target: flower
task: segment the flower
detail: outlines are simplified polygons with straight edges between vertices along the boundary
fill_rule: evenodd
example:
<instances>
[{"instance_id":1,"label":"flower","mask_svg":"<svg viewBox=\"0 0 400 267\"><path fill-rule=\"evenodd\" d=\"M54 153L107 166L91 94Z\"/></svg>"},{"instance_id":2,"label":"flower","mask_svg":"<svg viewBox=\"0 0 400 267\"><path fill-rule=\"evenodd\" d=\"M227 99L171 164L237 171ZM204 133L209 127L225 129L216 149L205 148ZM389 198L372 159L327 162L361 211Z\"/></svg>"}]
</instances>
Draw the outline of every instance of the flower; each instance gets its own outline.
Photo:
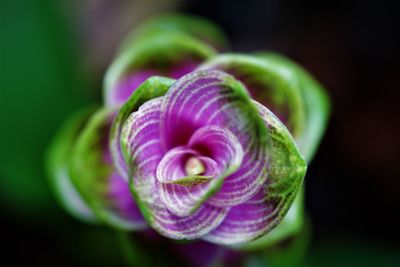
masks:
<instances>
[{"instance_id":1,"label":"flower","mask_svg":"<svg viewBox=\"0 0 400 267\"><path fill-rule=\"evenodd\" d=\"M88 222L103 223L118 229L137 231L150 227L162 235L175 240L199 240L246 249L264 247L298 232L302 228L303 214L303 197L302 184L306 170L324 131L329 111L329 102L320 85L298 65L281 56L272 53L240 54L217 54L216 48L221 49L225 43L218 29L211 24L194 19L167 16L152 20L135 30L123 45L107 72L104 81L104 107L89 108L74 115L60 131L51 147L48 160L51 181L64 207L75 216Z\"/></svg>"},{"instance_id":2,"label":"flower","mask_svg":"<svg viewBox=\"0 0 400 267\"><path fill-rule=\"evenodd\" d=\"M131 187L142 211L152 227L165 236L176 239L196 239L201 238L219 244L231 244L247 242L261 236L278 224L292 203L301 184L306 170L306 164L288 130L267 108L256 102L251 100L246 88L232 76L220 71L209 70L190 73L175 81L158 78L151 78L137 89L121 109L114 123L111 144L114 160L121 168L128 171Z\"/></svg>"}]
</instances>

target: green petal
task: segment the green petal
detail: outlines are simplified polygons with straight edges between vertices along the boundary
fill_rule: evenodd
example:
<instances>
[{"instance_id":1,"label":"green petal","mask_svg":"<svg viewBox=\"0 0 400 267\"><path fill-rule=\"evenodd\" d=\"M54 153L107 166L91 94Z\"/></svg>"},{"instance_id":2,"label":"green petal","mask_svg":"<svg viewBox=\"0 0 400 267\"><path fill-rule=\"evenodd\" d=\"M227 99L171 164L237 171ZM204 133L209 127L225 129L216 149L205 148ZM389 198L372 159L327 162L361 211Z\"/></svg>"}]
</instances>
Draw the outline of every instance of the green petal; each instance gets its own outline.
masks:
<instances>
[{"instance_id":1,"label":"green petal","mask_svg":"<svg viewBox=\"0 0 400 267\"><path fill-rule=\"evenodd\" d=\"M181 14L163 14L149 19L142 23L130 33L121 46L121 50L124 50L130 47L133 43L140 39L145 38L155 32L179 32L188 34L196 38L209 44L218 49L223 49L228 47L228 42L226 36L219 27L210 21L200 17L183 15Z\"/></svg>"},{"instance_id":2,"label":"green petal","mask_svg":"<svg viewBox=\"0 0 400 267\"><path fill-rule=\"evenodd\" d=\"M262 52L257 54L259 58L276 65L295 76L298 81L304 104L305 114L305 123L303 131L295 137L300 149L309 163L311 161L314 155L327 126L330 110L330 102L325 90L321 84L317 81L305 70L302 67L285 57L274 53Z\"/></svg>"},{"instance_id":3,"label":"green petal","mask_svg":"<svg viewBox=\"0 0 400 267\"><path fill-rule=\"evenodd\" d=\"M305 120L304 111L304 106L297 78L290 72L288 72L286 68L282 68L281 65L272 61L267 61L252 55L238 54L222 54L211 59L202 64L198 69L218 69L229 73L244 83L247 87L255 100L263 104L277 115L282 120L286 120L286 125L294 136L302 132Z\"/></svg>"},{"instance_id":4,"label":"green petal","mask_svg":"<svg viewBox=\"0 0 400 267\"><path fill-rule=\"evenodd\" d=\"M92 116L81 132L73 148L69 164L71 171L72 180L86 202L100 220L109 225L118 229L129 230L143 229L145 226L144 221L138 220L133 220L127 215L125 216L117 210L117 205L109 194L109 183L111 175L115 172L113 165L108 162L104 153L105 146L108 147L108 138L110 126L116 112L116 108L101 108Z\"/></svg>"},{"instance_id":5,"label":"green petal","mask_svg":"<svg viewBox=\"0 0 400 267\"><path fill-rule=\"evenodd\" d=\"M72 148L75 143L79 133L91 115L96 110L95 106L78 111L69 118L58 132L52 141L46 155L46 164L49 181L55 194L59 202L70 214L79 219L89 222L96 222L97 220L94 214L88 206L86 202L81 196L76 189L75 186L71 180L70 171L68 167L68 163Z\"/></svg>"}]
</instances>

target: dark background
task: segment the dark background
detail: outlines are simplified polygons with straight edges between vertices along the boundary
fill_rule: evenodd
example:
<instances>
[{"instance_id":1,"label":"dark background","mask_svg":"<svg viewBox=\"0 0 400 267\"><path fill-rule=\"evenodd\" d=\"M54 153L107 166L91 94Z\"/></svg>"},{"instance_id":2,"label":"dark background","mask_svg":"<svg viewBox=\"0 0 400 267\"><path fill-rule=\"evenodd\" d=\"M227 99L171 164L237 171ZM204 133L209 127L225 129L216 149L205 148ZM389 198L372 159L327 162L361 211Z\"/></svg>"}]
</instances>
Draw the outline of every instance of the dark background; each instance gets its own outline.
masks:
<instances>
[{"instance_id":1,"label":"dark background","mask_svg":"<svg viewBox=\"0 0 400 267\"><path fill-rule=\"evenodd\" d=\"M124 264L114 233L102 227L86 225L70 217L58 206L48 186L43 165L44 152L55 131L72 111L88 103L99 101L102 76L123 36L141 20L162 11L178 11L203 16L216 22L227 34L235 51L271 50L283 53L305 66L327 89L332 99L333 109L327 132L306 176L306 205L313 227L311 246L306 256L304 266L400 266L400 170L399 80L400 76L399 8L392 1L277 1L232 0L174 1L17 1L0 0L0 207L2 251L2 261L11 260L9 265L52 266L105 265Z\"/></svg>"}]
</instances>

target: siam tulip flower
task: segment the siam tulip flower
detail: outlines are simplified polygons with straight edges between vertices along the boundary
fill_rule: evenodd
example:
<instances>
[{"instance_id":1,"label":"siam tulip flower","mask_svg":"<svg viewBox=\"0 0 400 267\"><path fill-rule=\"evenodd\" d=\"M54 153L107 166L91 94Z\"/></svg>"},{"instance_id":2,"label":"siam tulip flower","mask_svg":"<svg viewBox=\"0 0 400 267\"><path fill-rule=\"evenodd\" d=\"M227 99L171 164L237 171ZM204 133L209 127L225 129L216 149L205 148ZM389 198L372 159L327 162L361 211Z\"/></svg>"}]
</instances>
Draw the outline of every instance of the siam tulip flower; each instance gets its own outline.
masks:
<instances>
[{"instance_id":1,"label":"siam tulip flower","mask_svg":"<svg viewBox=\"0 0 400 267\"><path fill-rule=\"evenodd\" d=\"M60 131L51 147L48 159L51 180L62 204L71 214L86 221L106 224L114 228L132 231L144 231L141 238L151 239L153 229L169 240L200 240L199 245L186 246L189 256L195 247L199 246L211 251L220 244L243 250L252 250L265 247L299 232L303 225L303 193L302 185L307 165L311 160L324 130L329 109L329 102L320 85L298 65L279 55L264 52L250 55L236 54L215 55L226 43L219 30L207 22L181 16L164 16L149 21L134 31L124 43L106 74L104 82L104 107L86 109L74 115ZM182 244L170 248L182 251Z\"/></svg>"},{"instance_id":2,"label":"siam tulip flower","mask_svg":"<svg viewBox=\"0 0 400 267\"><path fill-rule=\"evenodd\" d=\"M275 227L286 213L292 203L301 184L306 170L306 164L289 132L274 114L261 104L251 100L246 88L232 76L219 71L202 71L189 73L176 81L159 78L151 78L139 87L121 109L115 121L111 134L111 146L115 164L129 174L131 188L146 219L155 230L169 238L190 240L200 238L219 244L233 244L247 242L263 235Z\"/></svg>"}]
</instances>

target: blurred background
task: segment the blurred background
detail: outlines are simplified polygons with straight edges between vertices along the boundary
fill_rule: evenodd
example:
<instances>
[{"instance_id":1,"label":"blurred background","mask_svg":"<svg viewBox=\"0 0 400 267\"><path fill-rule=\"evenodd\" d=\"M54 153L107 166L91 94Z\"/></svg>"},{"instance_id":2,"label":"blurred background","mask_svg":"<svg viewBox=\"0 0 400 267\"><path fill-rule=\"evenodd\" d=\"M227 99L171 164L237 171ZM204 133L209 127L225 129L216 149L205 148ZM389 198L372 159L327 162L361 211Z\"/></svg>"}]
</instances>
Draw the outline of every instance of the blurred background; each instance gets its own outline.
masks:
<instances>
[{"instance_id":1,"label":"blurred background","mask_svg":"<svg viewBox=\"0 0 400 267\"><path fill-rule=\"evenodd\" d=\"M46 147L57 129L71 112L87 104L100 101L102 77L122 38L142 20L161 12L176 11L203 16L217 23L227 34L235 51L272 50L282 53L302 64L327 88L333 102L333 111L327 132L306 176L306 206L312 225L311 245L305 256L303 266L400 266L400 179L399 162L400 148L399 97L400 23L396 1L349 0L305 1L274 0L258 1L201 0L83 1L22 1L0 0L0 212L2 239L2 263L9 259L12 265L47 266L124 266L124 259L113 232L102 227L86 225L70 217L55 201L45 176L43 159Z\"/></svg>"}]
</instances>

